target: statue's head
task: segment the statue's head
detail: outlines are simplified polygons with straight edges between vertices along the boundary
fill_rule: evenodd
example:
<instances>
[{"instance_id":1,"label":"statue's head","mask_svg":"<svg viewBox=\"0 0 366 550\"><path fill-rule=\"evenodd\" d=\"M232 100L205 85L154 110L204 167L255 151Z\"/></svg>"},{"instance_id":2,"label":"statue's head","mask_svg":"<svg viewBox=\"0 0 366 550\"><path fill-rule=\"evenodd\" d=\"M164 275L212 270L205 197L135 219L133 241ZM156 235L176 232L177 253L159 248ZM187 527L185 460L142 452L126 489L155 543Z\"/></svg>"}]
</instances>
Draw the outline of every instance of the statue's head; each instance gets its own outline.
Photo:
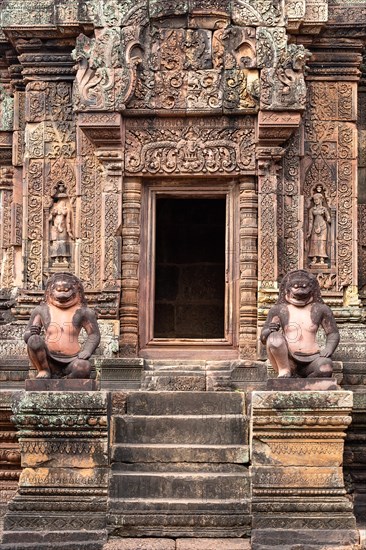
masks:
<instances>
[{"instance_id":1,"label":"statue's head","mask_svg":"<svg viewBox=\"0 0 366 550\"><path fill-rule=\"evenodd\" d=\"M76 276L69 273L56 273L49 278L46 284L45 293L45 298L46 302L63 309L66 309L77 304L84 305L86 304L83 286L80 280Z\"/></svg>"},{"instance_id":2,"label":"statue's head","mask_svg":"<svg viewBox=\"0 0 366 550\"><path fill-rule=\"evenodd\" d=\"M319 283L316 277L306 270L298 270L287 273L281 282L278 303L289 303L301 307L313 302L323 303L321 296Z\"/></svg>"}]
</instances>

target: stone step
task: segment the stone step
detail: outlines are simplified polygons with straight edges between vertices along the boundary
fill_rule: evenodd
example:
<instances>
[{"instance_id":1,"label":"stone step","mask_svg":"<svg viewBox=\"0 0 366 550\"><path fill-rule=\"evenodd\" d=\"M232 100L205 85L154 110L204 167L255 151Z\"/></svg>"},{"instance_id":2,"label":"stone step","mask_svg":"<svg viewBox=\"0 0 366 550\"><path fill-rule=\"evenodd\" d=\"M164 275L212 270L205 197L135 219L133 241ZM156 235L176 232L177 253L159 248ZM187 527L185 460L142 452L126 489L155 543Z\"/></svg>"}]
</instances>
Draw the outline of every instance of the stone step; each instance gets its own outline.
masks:
<instances>
[{"instance_id":1,"label":"stone step","mask_svg":"<svg viewBox=\"0 0 366 550\"><path fill-rule=\"evenodd\" d=\"M163 497L167 499L229 499L244 499L249 498L250 485L248 470L241 474L235 473L189 473L167 472L133 472L113 473L110 484L110 498L124 499L133 498L151 499Z\"/></svg>"},{"instance_id":2,"label":"stone step","mask_svg":"<svg viewBox=\"0 0 366 550\"><path fill-rule=\"evenodd\" d=\"M195 513L204 510L207 512L219 512L224 511L225 513L237 511L239 513L248 513L250 510L250 505L249 498L243 499L238 499L230 498L224 499L220 498L204 499L206 500L191 498L180 499L168 498L134 498L116 499L110 498L108 505L108 509L109 513L126 512L140 513L144 512L169 513Z\"/></svg>"},{"instance_id":3,"label":"stone step","mask_svg":"<svg viewBox=\"0 0 366 550\"><path fill-rule=\"evenodd\" d=\"M167 444L163 445L129 444L125 444L113 445L111 453L112 462L131 463L151 463L158 462L163 464L168 463L181 463L185 462L192 463L223 463L244 464L249 462L249 445L201 445L185 444L187 445Z\"/></svg>"},{"instance_id":4,"label":"stone step","mask_svg":"<svg viewBox=\"0 0 366 550\"><path fill-rule=\"evenodd\" d=\"M250 540L239 538L235 539L231 538L183 538L175 540L168 538L115 538L108 541L103 548L103 550L250 550Z\"/></svg>"},{"instance_id":5,"label":"stone step","mask_svg":"<svg viewBox=\"0 0 366 550\"><path fill-rule=\"evenodd\" d=\"M2 544L0 544L1 550L38 550L38 548L44 550L60 549L69 550L76 550L81 549L90 550L100 550L107 539L107 532L104 530L83 530L75 531L68 529L56 531L38 531L24 529L17 531L4 531L2 540Z\"/></svg>"},{"instance_id":6,"label":"stone step","mask_svg":"<svg viewBox=\"0 0 366 550\"><path fill-rule=\"evenodd\" d=\"M241 415L218 415L204 416L195 415L175 416L127 416L113 418L112 444L125 443L172 444L178 445L182 444L221 445L237 445L248 444L248 418Z\"/></svg>"},{"instance_id":7,"label":"stone step","mask_svg":"<svg viewBox=\"0 0 366 550\"><path fill-rule=\"evenodd\" d=\"M127 414L140 415L194 415L243 414L245 411L245 397L243 393L235 392L134 392L127 395Z\"/></svg>"},{"instance_id":8,"label":"stone step","mask_svg":"<svg viewBox=\"0 0 366 550\"><path fill-rule=\"evenodd\" d=\"M236 473L240 474L247 467L241 464L221 463L177 462L167 463L154 462L146 463L122 463L118 462L111 465L112 473L131 472L141 472L145 473L150 472L160 472L195 473Z\"/></svg>"},{"instance_id":9,"label":"stone step","mask_svg":"<svg viewBox=\"0 0 366 550\"><path fill-rule=\"evenodd\" d=\"M108 514L107 519L109 532L111 536L129 537L133 536L156 537L246 537L250 536L251 520L250 514L242 507L236 503L235 507L226 508L225 503L216 511L205 507L203 502L201 508L191 509L188 505L186 511L182 505L179 509L171 510L135 510L132 503L130 509ZM197 550L201 547L197 546Z\"/></svg>"}]
</instances>

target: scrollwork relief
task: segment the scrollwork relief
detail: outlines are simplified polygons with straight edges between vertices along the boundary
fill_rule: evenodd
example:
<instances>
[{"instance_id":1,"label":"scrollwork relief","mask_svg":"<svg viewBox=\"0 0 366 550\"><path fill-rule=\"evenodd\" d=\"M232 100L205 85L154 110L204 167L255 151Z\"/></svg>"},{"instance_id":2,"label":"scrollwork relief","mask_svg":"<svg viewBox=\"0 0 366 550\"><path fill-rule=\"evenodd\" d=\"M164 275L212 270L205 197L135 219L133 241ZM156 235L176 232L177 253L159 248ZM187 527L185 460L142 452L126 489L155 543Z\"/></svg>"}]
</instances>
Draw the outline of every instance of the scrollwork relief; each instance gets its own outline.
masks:
<instances>
[{"instance_id":1,"label":"scrollwork relief","mask_svg":"<svg viewBox=\"0 0 366 550\"><path fill-rule=\"evenodd\" d=\"M76 110L84 111L91 110L104 110L108 111L123 110L126 104L133 94L136 84L136 72L140 59L139 49L139 27L106 27L95 31L96 38L89 38L84 35L79 35L76 42L76 47L73 51L73 57L78 63L78 69L74 86L74 106Z\"/></svg>"},{"instance_id":2,"label":"scrollwork relief","mask_svg":"<svg viewBox=\"0 0 366 550\"><path fill-rule=\"evenodd\" d=\"M234 0L233 3L232 12L234 23L244 26L257 26L261 25L270 27L271 26L279 26L284 24L284 17L283 0L277 0L270 2L263 0Z\"/></svg>"},{"instance_id":3,"label":"scrollwork relief","mask_svg":"<svg viewBox=\"0 0 366 550\"><path fill-rule=\"evenodd\" d=\"M125 159L126 171L131 174L156 173L236 173L250 169L254 166L254 130L252 119L249 119L244 127L223 126L219 129L212 127L207 128L196 123L184 125L180 124L163 123L153 126L147 125L141 129L141 124L133 126L129 124L126 131L126 155Z\"/></svg>"}]
</instances>

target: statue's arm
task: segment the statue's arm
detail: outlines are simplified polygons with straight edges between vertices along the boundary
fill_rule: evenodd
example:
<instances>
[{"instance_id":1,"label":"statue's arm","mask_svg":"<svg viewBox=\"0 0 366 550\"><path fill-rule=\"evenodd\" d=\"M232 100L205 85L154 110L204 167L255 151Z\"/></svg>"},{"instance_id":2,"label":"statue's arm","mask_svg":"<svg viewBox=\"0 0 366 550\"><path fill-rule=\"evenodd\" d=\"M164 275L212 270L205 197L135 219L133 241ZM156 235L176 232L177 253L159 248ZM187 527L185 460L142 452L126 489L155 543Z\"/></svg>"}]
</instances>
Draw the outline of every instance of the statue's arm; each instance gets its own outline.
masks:
<instances>
[{"instance_id":1,"label":"statue's arm","mask_svg":"<svg viewBox=\"0 0 366 550\"><path fill-rule=\"evenodd\" d=\"M279 308L275 305L275 306L271 308L269 312L265 323L262 329L260 338L261 342L265 345L268 337L272 332L276 332L281 328L280 317L280 312Z\"/></svg>"},{"instance_id":2,"label":"statue's arm","mask_svg":"<svg viewBox=\"0 0 366 550\"><path fill-rule=\"evenodd\" d=\"M326 335L326 342L324 350L321 351L320 355L323 357L331 357L338 345L340 340L340 336L338 328L333 314L330 308L324 304L324 311L322 321L321 323Z\"/></svg>"},{"instance_id":3,"label":"statue's arm","mask_svg":"<svg viewBox=\"0 0 366 550\"><path fill-rule=\"evenodd\" d=\"M313 227L313 210L311 207L308 213L308 227L307 238L310 238L311 236L312 231Z\"/></svg>"},{"instance_id":4,"label":"statue's arm","mask_svg":"<svg viewBox=\"0 0 366 550\"><path fill-rule=\"evenodd\" d=\"M94 352L97 348L100 342L101 337L95 313L90 309L86 308L84 312L82 323L82 327L87 331L88 336L84 344L83 349L79 352L78 357L81 359L89 359Z\"/></svg>"},{"instance_id":5,"label":"statue's arm","mask_svg":"<svg viewBox=\"0 0 366 550\"><path fill-rule=\"evenodd\" d=\"M27 343L30 337L35 334L39 335L41 331L43 324L42 314L42 310L40 306L39 306L34 309L32 313L25 332L23 337L25 342Z\"/></svg>"}]
</instances>

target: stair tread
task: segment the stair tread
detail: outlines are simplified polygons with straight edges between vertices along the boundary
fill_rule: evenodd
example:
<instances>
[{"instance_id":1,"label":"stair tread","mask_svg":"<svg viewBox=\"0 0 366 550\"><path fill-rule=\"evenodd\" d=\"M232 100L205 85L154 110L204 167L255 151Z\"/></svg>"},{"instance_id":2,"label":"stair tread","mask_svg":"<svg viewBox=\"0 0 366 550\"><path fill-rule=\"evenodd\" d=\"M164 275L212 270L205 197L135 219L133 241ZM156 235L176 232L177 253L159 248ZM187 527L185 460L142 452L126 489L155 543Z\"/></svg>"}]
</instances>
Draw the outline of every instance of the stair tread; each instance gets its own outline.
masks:
<instances>
[{"instance_id":1,"label":"stair tread","mask_svg":"<svg viewBox=\"0 0 366 550\"><path fill-rule=\"evenodd\" d=\"M188 448L199 449L239 449L248 447L248 445L242 444L193 444L177 444L141 443L114 443L111 447L123 447L142 448L151 448L158 449L156 448L171 449L169 448L176 449L182 448L184 449Z\"/></svg>"},{"instance_id":2,"label":"stair tread","mask_svg":"<svg viewBox=\"0 0 366 550\"><path fill-rule=\"evenodd\" d=\"M233 413L211 414L205 414L199 413L197 414L170 414L152 415L140 414L142 415L132 414L128 414L114 415L114 417L117 417L129 419L136 419L138 420L143 418L150 419L196 419L200 417L203 420L208 419L230 418L236 418L241 417L245 419L250 419L247 415L239 413Z\"/></svg>"},{"instance_id":3,"label":"stair tread","mask_svg":"<svg viewBox=\"0 0 366 550\"><path fill-rule=\"evenodd\" d=\"M139 498L127 497L123 499L123 503L167 503L178 504L182 503L205 504L209 503L216 504L225 503L229 504L246 503L247 499L239 498L234 499L216 498L210 498L203 501L201 497L196 499L192 498L156 498L152 497L148 498ZM120 498L110 498L110 501L120 501Z\"/></svg>"},{"instance_id":4,"label":"stair tread","mask_svg":"<svg viewBox=\"0 0 366 550\"><path fill-rule=\"evenodd\" d=\"M243 472L187 472L151 471L113 471L112 476L133 476L137 477L146 476L158 476L166 478L167 476L182 477L219 477L244 477Z\"/></svg>"}]
</instances>

